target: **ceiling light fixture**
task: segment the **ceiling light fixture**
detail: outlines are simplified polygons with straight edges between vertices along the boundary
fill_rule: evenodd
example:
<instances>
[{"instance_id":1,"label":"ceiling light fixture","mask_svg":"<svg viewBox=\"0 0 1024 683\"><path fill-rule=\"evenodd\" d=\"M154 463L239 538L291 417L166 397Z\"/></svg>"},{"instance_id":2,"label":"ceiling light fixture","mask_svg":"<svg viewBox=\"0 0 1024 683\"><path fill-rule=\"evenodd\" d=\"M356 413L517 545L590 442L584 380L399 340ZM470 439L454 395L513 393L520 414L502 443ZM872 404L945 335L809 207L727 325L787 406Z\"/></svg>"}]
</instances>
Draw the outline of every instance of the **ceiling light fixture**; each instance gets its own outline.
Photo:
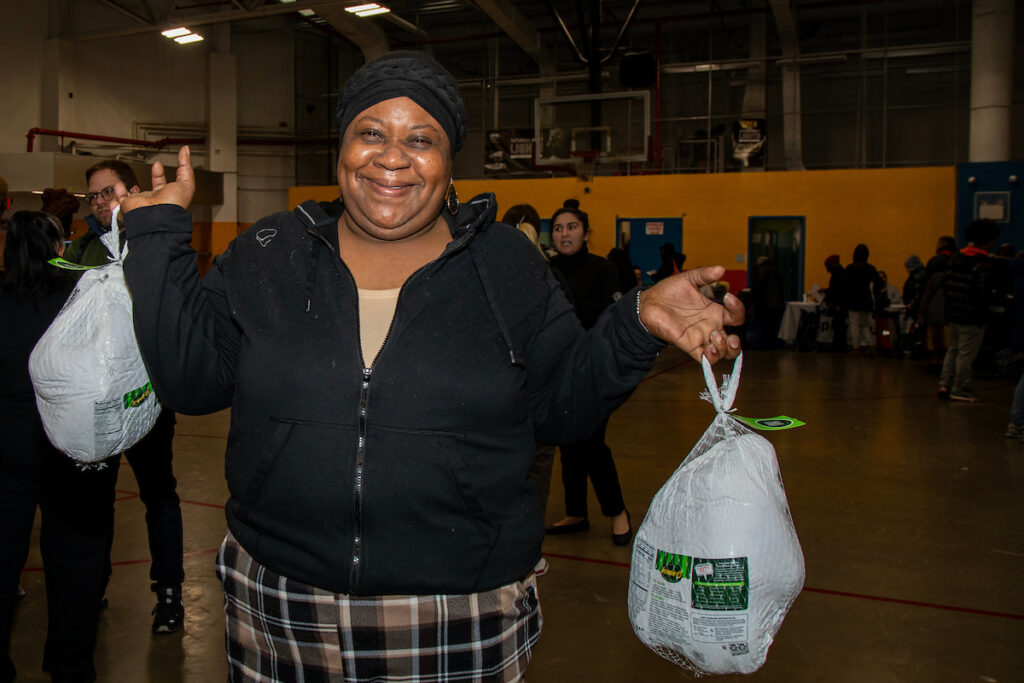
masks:
<instances>
[{"instance_id":1,"label":"ceiling light fixture","mask_svg":"<svg viewBox=\"0 0 1024 683\"><path fill-rule=\"evenodd\" d=\"M204 39L202 35L191 33L190 34L174 38L175 42L183 45L196 42L203 41Z\"/></svg>"},{"instance_id":2,"label":"ceiling light fixture","mask_svg":"<svg viewBox=\"0 0 1024 683\"><path fill-rule=\"evenodd\" d=\"M383 6L373 9L369 9L364 11L356 12L356 16L361 17L365 17L388 13L391 12L389 8Z\"/></svg>"},{"instance_id":3,"label":"ceiling light fixture","mask_svg":"<svg viewBox=\"0 0 1024 683\"><path fill-rule=\"evenodd\" d=\"M184 27L180 27L172 29L166 30L162 32L162 35L170 39L172 39L190 34L191 32L190 30Z\"/></svg>"},{"instance_id":4,"label":"ceiling light fixture","mask_svg":"<svg viewBox=\"0 0 1024 683\"><path fill-rule=\"evenodd\" d=\"M364 11L380 8L382 6L377 3L368 3L347 7L345 8L347 12L354 13L358 13Z\"/></svg>"}]
</instances>

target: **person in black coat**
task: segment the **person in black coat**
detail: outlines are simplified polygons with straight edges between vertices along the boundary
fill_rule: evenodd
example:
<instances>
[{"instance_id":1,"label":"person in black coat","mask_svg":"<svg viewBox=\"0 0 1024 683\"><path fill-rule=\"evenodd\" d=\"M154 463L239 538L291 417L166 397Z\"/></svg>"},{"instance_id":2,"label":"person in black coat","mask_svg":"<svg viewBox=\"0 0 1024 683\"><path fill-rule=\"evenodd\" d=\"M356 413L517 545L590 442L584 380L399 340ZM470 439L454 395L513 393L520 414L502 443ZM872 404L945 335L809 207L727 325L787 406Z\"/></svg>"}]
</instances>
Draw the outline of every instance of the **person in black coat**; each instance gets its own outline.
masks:
<instances>
[{"instance_id":1,"label":"person in black coat","mask_svg":"<svg viewBox=\"0 0 1024 683\"><path fill-rule=\"evenodd\" d=\"M589 529L587 505L587 478L592 482L604 516L612 517L612 535L614 544L625 545L631 538L632 532L611 450L605 442L607 417L590 436L582 441L560 445L566 517L546 529L548 534L569 534ZM568 200L551 218L554 245L559 254L551 259L551 267L562 272L569 284L576 313L585 329L593 327L600 313L623 295L615 264L588 251L589 224L587 214L580 210L578 201Z\"/></svg>"},{"instance_id":2,"label":"person in black coat","mask_svg":"<svg viewBox=\"0 0 1024 683\"><path fill-rule=\"evenodd\" d=\"M834 334L831 350L839 352L846 351L846 311L843 305L842 296L842 286L845 270L840 261L839 254L831 254L824 262L825 268L830 275L829 286L824 292L824 299L822 309L823 313L831 316Z\"/></svg>"},{"instance_id":3,"label":"person in black coat","mask_svg":"<svg viewBox=\"0 0 1024 683\"><path fill-rule=\"evenodd\" d=\"M877 269L868 262L869 252L867 245L858 244L853 251L853 263L845 269L842 288L843 307L848 311L852 345L855 351L863 353L873 353L875 346L875 340L871 327L876 298L880 295L883 285Z\"/></svg>"},{"instance_id":4,"label":"person in black coat","mask_svg":"<svg viewBox=\"0 0 1024 683\"><path fill-rule=\"evenodd\" d=\"M777 346L779 325L786 306L786 299L781 273L775 261L765 255L757 258L752 289L752 322L756 322L753 338L755 342L755 348L772 349Z\"/></svg>"},{"instance_id":5,"label":"person in black coat","mask_svg":"<svg viewBox=\"0 0 1024 683\"><path fill-rule=\"evenodd\" d=\"M84 681L95 679L93 656L107 560L109 496L117 470L111 467L83 471L50 444L37 408L28 366L29 354L63 306L75 282L62 271L46 263L63 251L63 230L56 218L40 211L18 211L12 216L4 248L5 269L0 278L0 424L0 564L0 681L12 681L16 670L8 651L19 578L28 555L36 510L41 509L40 547L44 565L48 616L42 668L57 681Z\"/></svg>"},{"instance_id":6,"label":"person in black coat","mask_svg":"<svg viewBox=\"0 0 1024 683\"><path fill-rule=\"evenodd\" d=\"M676 251L674 243L666 242L659 247L659 251L661 258L661 263L659 267L651 276L653 281L657 282L675 274L682 272L683 266L686 260L686 255Z\"/></svg>"}]
</instances>

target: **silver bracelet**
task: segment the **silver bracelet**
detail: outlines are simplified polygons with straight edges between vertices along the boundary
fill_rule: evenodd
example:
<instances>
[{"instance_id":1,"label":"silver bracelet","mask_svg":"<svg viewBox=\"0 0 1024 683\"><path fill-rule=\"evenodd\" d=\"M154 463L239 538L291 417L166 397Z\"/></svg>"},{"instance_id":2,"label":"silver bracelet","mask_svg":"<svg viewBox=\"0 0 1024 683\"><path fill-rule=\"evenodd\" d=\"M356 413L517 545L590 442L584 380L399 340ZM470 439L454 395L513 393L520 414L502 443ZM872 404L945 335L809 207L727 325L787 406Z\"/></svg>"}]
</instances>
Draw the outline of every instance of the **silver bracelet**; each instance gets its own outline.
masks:
<instances>
[{"instance_id":1,"label":"silver bracelet","mask_svg":"<svg viewBox=\"0 0 1024 683\"><path fill-rule=\"evenodd\" d=\"M653 337L650 332L643 323L640 317L640 295L642 290L638 289L637 291L635 307L638 322L647 334Z\"/></svg>"}]
</instances>

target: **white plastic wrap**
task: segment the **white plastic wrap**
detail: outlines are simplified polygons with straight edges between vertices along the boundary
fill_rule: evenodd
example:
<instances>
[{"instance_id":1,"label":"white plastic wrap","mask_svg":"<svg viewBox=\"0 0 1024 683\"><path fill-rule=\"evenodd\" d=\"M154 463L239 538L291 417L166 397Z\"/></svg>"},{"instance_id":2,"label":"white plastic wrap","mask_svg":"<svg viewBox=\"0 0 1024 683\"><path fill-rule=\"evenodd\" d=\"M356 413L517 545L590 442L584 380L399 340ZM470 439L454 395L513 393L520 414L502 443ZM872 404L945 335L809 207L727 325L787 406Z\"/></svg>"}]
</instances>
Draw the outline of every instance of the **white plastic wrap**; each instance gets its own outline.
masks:
<instances>
[{"instance_id":1,"label":"white plastic wrap","mask_svg":"<svg viewBox=\"0 0 1024 683\"><path fill-rule=\"evenodd\" d=\"M697 674L752 673L762 666L774 637L804 582L804 560L789 510L773 445L729 415L743 362L740 355L719 392L710 364L704 359L704 374L718 415L691 452L655 496L637 533L633 548L628 599L629 615L637 636L658 654Z\"/></svg>"},{"instance_id":2,"label":"white plastic wrap","mask_svg":"<svg viewBox=\"0 0 1024 683\"><path fill-rule=\"evenodd\" d=\"M139 351L133 327L132 300L124 278L122 260L127 251L127 244L119 251L115 212L112 222L114 227L101 238L111 255L112 263L86 270L56 318L35 346L29 360L29 369L36 395L37 406L48 437L55 447L80 463L93 464L128 449L146 435L155 423L161 410Z\"/></svg>"}]
</instances>

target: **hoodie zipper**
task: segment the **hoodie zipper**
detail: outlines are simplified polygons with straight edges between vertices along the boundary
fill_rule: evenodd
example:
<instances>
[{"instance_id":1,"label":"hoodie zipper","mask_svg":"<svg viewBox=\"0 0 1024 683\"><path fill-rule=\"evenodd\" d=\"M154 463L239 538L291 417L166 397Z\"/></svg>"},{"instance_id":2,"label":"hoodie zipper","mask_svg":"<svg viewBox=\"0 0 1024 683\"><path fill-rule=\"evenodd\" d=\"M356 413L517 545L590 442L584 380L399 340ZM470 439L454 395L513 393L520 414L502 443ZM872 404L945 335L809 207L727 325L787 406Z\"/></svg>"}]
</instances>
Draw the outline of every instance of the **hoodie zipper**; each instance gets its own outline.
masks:
<instances>
[{"instance_id":1,"label":"hoodie zipper","mask_svg":"<svg viewBox=\"0 0 1024 683\"><path fill-rule=\"evenodd\" d=\"M380 349L368 367L365 362L360 351L360 357L364 365L362 369L358 410L357 451L354 473L353 496L353 539L349 580L349 593L355 593L360 573L362 548L362 499L365 473L368 401L373 366L380 357L389 340L406 285L421 272L450 255L448 246L438 257L425 264L412 273L400 289L393 317ZM307 228L307 232L320 239L337 258L351 280L353 288L358 290L351 272L327 239L313 229ZM356 311L357 333L361 323L357 302ZM470 240L464 239L456 247L460 250ZM456 237L449 245L460 240ZM307 310L310 305L307 301Z\"/></svg>"}]
</instances>

